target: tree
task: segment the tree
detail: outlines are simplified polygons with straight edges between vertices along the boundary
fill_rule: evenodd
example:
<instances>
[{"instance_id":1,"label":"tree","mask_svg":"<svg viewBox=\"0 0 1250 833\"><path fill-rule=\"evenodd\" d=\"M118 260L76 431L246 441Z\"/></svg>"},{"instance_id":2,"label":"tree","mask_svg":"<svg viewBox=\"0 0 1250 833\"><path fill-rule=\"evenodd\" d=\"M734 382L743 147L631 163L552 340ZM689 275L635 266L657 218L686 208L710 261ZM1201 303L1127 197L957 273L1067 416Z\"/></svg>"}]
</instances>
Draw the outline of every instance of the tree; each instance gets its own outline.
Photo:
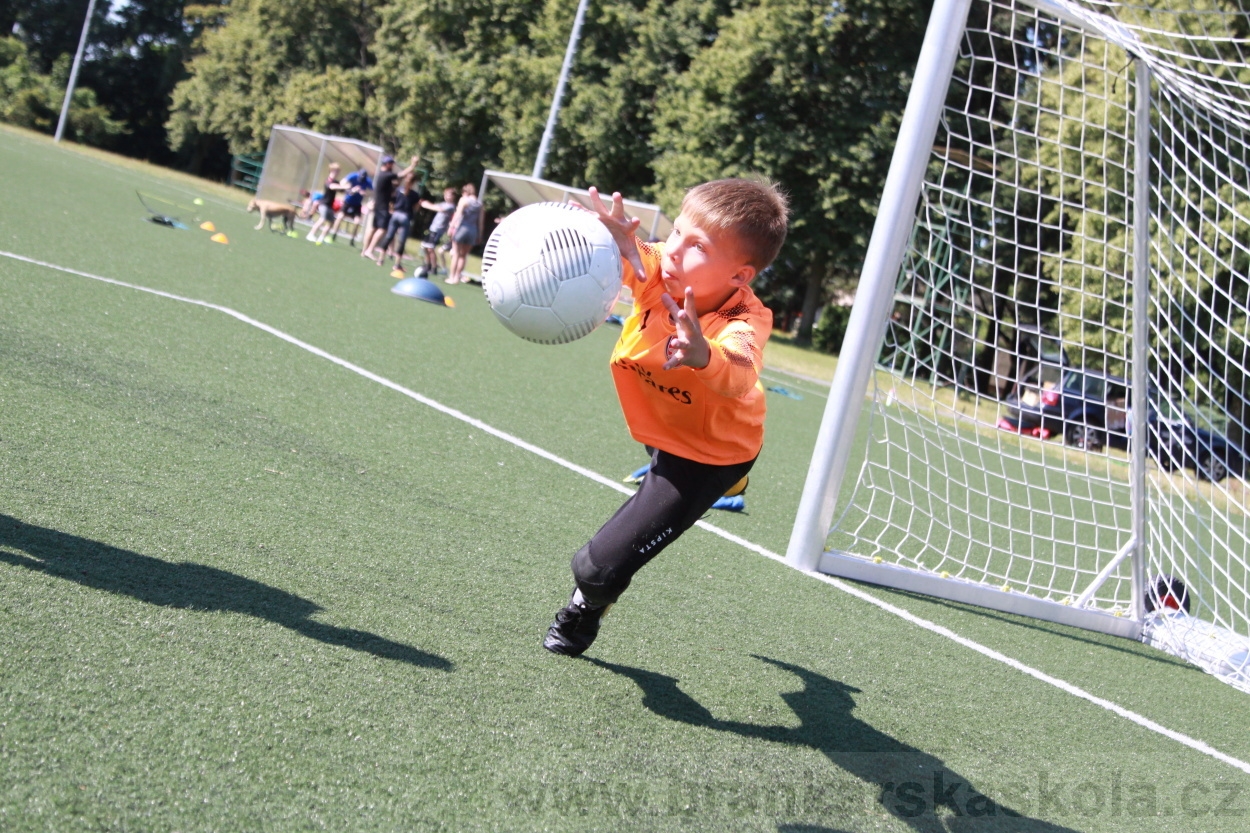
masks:
<instances>
[{"instance_id":1,"label":"tree","mask_svg":"<svg viewBox=\"0 0 1250 833\"><path fill-rule=\"evenodd\" d=\"M173 89L185 76L185 64L194 30L183 17L184 0L130 0L125 5L118 4L103 21L93 22L88 53L82 67L79 83L94 90L113 118L125 125L125 133L106 144L109 149L162 164L185 163L189 161L172 153L168 146L165 128Z\"/></svg>"},{"instance_id":2,"label":"tree","mask_svg":"<svg viewBox=\"0 0 1250 833\"><path fill-rule=\"evenodd\" d=\"M127 0L123 3L104 0L96 5L76 87L89 90L110 120L119 123L121 130L79 132L77 136L93 135L89 143L164 164L182 162L167 147L164 124L167 119L170 93L184 73L183 67L194 28L183 19L183 0ZM31 0L19 4L0 0L0 32L15 31L18 39L25 45L31 70L46 75L59 63L71 60L77 49L88 0ZM48 97L41 106L52 107Z\"/></svg>"},{"instance_id":3,"label":"tree","mask_svg":"<svg viewBox=\"0 0 1250 833\"><path fill-rule=\"evenodd\" d=\"M812 322L828 288L837 280L853 280L862 261L927 18L928 3L857 0L832 4L802 0L764 0L740 7L721 23L715 42L697 54L657 108L654 140L656 193L662 205L672 211L686 187L702 180L757 172L780 182L790 195L794 212L789 239L772 276L762 276L757 288L773 310L802 307L801 341L810 340Z\"/></svg>"},{"instance_id":4,"label":"tree","mask_svg":"<svg viewBox=\"0 0 1250 833\"><path fill-rule=\"evenodd\" d=\"M622 0L590 3L577 60L547 165L548 178L582 187L594 184L641 198L652 194L656 180L653 145L657 108L671 93L674 81L686 71L698 55L715 41L720 21L731 13L734 3L721 0ZM575 1L548 2L548 13L535 25L530 87L540 92L528 102L516 101L509 110L517 115L507 123L515 127L504 136L504 155L517 166L534 160L571 25Z\"/></svg>"},{"instance_id":5,"label":"tree","mask_svg":"<svg viewBox=\"0 0 1250 833\"><path fill-rule=\"evenodd\" d=\"M0 34L9 35L17 28L16 34L29 50L28 59L35 71L47 75L61 55L73 56L76 52L88 6L90 0L0 0ZM97 33L105 26L110 10L110 2L97 2L90 30Z\"/></svg>"},{"instance_id":6,"label":"tree","mask_svg":"<svg viewBox=\"0 0 1250 833\"><path fill-rule=\"evenodd\" d=\"M224 136L232 153L258 152L265 148L270 128L278 119L297 125L314 125L334 133L367 137L376 133L364 106L372 91L369 84L370 46L377 19L376 5L366 0L240 0L212 11L212 18L195 44L196 55L188 66L189 77L175 86L168 128L171 147L182 147L204 135Z\"/></svg>"},{"instance_id":7,"label":"tree","mask_svg":"<svg viewBox=\"0 0 1250 833\"><path fill-rule=\"evenodd\" d=\"M49 73L41 73L36 69L37 61L21 41L13 37L0 38L0 120L47 133L55 131L69 75L69 56L63 56L54 62ZM71 139L92 144L100 144L123 132L123 125L109 117L107 110L98 103L94 91L84 86L75 90L67 126L67 134Z\"/></svg>"},{"instance_id":8,"label":"tree","mask_svg":"<svg viewBox=\"0 0 1250 833\"><path fill-rule=\"evenodd\" d=\"M1245 129L1160 78L1152 92L1156 179L1152 184L1159 205L1179 208L1180 215L1150 227L1152 260L1159 284L1151 288L1156 319L1166 323L1162 336L1150 345L1155 379L1202 406L1222 407L1231 419L1229 436L1245 448L1250 440L1245 428L1250 398L1250 336L1244 287L1250 270L1250 181ZM1128 355L1128 291L1131 263L1132 96L1127 80L1132 59L1125 51L1098 38L1086 38L1068 45L1081 60L1045 73L1038 134L1051 137L1038 145L1039 176L1053 201L1044 221L1061 230L1062 240L1044 256L1044 270L1063 294L1061 311L1081 326L1064 336L1082 345L1086 365L1110 361L1112 370L1124 370L1121 357ZM1118 17L1174 68L1194 73L1189 81L1211 89L1244 90L1250 74L1239 54L1227 53L1250 35L1250 15L1234 0L1171 0L1149 8L1119 8Z\"/></svg>"},{"instance_id":9,"label":"tree","mask_svg":"<svg viewBox=\"0 0 1250 833\"><path fill-rule=\"evenodd\" d=\"M367 107L388 146L410 148L431 159L442 180L454 183L477 182L484 168L499 166L503 134L512 115L500 99L539 95L528 86L528 76L523 70L531 54L529 29L543 8L534 4L501 4L472 0L451 4L428 0L412 0L394 3L383 10L375 44L376 64L369 74L374 94Z\"/></svg>"}]
</instances>

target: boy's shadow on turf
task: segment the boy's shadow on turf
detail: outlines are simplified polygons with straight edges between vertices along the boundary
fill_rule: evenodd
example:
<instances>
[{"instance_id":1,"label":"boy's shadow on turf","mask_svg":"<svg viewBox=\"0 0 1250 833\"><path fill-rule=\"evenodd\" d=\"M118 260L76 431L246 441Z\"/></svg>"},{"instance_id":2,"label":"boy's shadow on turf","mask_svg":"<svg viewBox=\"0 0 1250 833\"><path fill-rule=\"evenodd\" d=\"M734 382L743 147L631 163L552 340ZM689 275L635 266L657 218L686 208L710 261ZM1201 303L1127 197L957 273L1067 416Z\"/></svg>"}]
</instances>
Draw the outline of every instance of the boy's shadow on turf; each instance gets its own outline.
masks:
<instances>
[{"instance_id":1,"label":"boy's shadow on turf","mask_svg":"<svg viewBox=\"0 0 1250 833\"><path fill-rule=\"evenodd\" d=\"M1067 828L1030 817L985 795L964 777L946 767L941 759L906 744L854 717L855 702L851 695L861 690L800 667L765 657L756 658L798 676L804 683L803 690L780 695L801 723L797 728L717 719L710 711L678 688L678 679L661 674L586 657L589 662L634 680L643 691L643 706L662 717L694 726L734 733L743 737L814 748L826 756L839 768L878 788L878 802L887 812L919 831L1025 831L1040 833L1074 833ZM796 825L781 825L780 830L830 830Z\"/></svg>"},{"instance_id":2,"label":"boy's shadow on turf","mask_svg":"<svg viewBox=\"0 0 1250 833\"><path fill-rule=\"evenodd\" d=\"M290 593L220 569L192 563L173 563L0 515L0 561L69 580L100 590L121 594L158 606L207 611L232 611L267 620L319 641L363 651L380 658L396 660L422 667L450 671L453 664L444 658L364 631L342 628L314 621L311 617L321 609L317 604Z\"/></svg>"}]
</instances>

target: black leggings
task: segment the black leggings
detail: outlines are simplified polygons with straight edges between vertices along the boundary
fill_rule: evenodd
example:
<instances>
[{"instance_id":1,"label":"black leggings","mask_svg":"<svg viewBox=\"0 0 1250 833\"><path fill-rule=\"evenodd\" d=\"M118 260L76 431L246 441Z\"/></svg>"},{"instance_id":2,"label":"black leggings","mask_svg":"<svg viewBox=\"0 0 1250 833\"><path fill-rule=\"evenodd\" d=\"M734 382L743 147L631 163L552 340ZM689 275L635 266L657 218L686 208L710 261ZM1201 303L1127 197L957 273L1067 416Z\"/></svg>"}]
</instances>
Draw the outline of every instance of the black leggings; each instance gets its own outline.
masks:
<instances>
[{"instance_id":1,"label":"black leggings","mask_svg":"<svg viewBox=\"0 0 1250 833\"><path fill-rule=\"evenodd\" d=\"M577 586L591 606L611 604L627 589L635 573L704 515L717 499L749 472L755 460L735 465L719 466L696 462L657 449L653 451L651 467L637 493L630 497L574 557L572 567Z\"/></svg>"}]
</instances>

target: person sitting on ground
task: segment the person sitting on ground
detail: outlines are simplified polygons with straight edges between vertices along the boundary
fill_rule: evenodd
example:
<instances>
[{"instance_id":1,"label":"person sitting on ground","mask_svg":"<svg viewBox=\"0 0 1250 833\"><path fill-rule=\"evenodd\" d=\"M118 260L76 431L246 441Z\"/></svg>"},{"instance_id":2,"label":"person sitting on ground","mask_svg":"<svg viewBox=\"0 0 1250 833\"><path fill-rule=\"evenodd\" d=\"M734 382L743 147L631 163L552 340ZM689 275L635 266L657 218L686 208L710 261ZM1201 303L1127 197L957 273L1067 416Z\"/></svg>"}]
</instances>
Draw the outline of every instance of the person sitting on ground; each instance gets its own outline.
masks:
<instances>
[{"instance_id":1,"label":"person sitting on ground","mask_svg":"<svg viewBox=\"0 0 1250 833\"><path fill-rule=\"evenodd\" d=\"M313 216L317 202L320 196L320 191L315 195L307 189L300 189L300 202L297 211L297 217L300 219L307 219Z\"/></svg>"},{"instance_id":2,"label":"person sitting on ground","mask_svg":"<svg viewBox=\"0 0 1250 833\"><path fill-rule=\"evenodd\" d=\"M558 611L542 643L552 653L577 656L591 646L598 633L602 616L629 586L634 575L707 512L713 503L750 471L762 447L766 401L759 379L765 344L772 330L772 314L752 292L750 282L775 259L787 235L787 197L770 181L727 179L697 185L686 194L666 244L641 244L634 236L640 220L626 216L621 195L613 193L611 209L605 207L596 189L590 189L591 205L620 247L625 285L632 290L635 301L610 359L613 379L631 436L651 449L651 466L640 487L571 559L575 587L568 605Z\"/></svg>"}]
</instances>

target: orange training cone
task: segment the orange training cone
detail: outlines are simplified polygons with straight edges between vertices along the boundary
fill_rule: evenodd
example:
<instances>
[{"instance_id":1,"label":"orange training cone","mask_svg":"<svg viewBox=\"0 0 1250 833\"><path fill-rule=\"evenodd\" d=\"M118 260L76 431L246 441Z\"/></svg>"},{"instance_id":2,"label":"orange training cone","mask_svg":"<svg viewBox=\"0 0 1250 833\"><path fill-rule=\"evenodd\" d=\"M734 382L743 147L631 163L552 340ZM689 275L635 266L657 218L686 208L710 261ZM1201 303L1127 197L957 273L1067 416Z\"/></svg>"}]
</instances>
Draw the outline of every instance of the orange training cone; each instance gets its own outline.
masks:
<instances>
[{"instance_id":1,"label":"orange training cone","mask_svg":"<svg viewBox=\"0 0 1250 833\"><path fill-rule=\"evenodd\" d=\"M217 233L212 235L210 239L211 241L224 244L228 244L228 239L224 233Z\"/></svg>"},{"instance_id":2,"label":"orange training cone","mask_svg":"<svg viewBox=\"0 0 1250 833\"><path fill-rule=\"evenodd\" d=\"M210 221L204 221L200 226L201 229L210 232L216 232L216 228L214 224Z\"/></svg>"}]
</instances>

